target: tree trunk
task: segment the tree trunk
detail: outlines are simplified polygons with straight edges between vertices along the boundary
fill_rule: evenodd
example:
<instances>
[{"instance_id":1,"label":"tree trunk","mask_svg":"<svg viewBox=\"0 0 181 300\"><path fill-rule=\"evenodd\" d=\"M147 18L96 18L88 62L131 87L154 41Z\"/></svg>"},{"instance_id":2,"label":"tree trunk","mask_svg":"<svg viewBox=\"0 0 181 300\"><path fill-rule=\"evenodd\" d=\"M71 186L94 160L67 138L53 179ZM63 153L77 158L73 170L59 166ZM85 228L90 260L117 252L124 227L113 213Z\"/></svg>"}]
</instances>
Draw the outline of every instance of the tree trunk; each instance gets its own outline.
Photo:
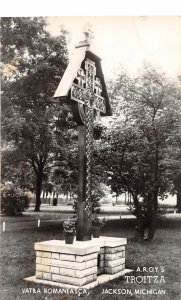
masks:
<instances>
[{"instance_id":1,"label":"tree trunk","mask_svg":"<svg viewBox=\"0 0 181 300\"><path fill-rule=\"evenodd\" d=\"M135 207L135 212L137 219L136 235L136 239L139 241L142 241L144 236L144 224L142 216L142 210L141 203L139 203L137 195L133 194L132 197L133 195L133 200Z\"/></svg>"},{"instance_id":2,"label":"tree trunk","mask_svg":"<svg viewBox=\"0 0 181 300\"><path fill-rule=\"evenodd\" d=\"M178 211L178 213L181 213L181 173L179 173L178 175L177 173L176 179L175 177L174 183L177 194L177 206L176 204Z\"/></svg>"},{"instance_id":3,"label":"tree trunk","mask_svg":"<svg viewBox=\"0 0 181 300\"><path fill-rule=\"evenodd\" d=\"M157 135L157 132L155 132L156 136L155 137L155 160L153 168L153 190L151 194L151 202L149 208L150 209L151 207L151 211L149 211L150 225L149 223L148 232L148 239L151 240L153 239L155 233L156 227L157 218L158 202L158 192L159 188L158 179L158 171L159 153L159 143ZM148 204L149 206L149 203Z\"/></svg>"},{"instance_id":4,"label":"tree trunk","mask_svg":"<svg viewBox=\"0 0 181 300\"><path fill-rule=\"evenodd\" d=\"M153 239L155 233L156 227L157 217L158 201L158 194L157 187L151 198L151 205L150 207L151 209L149 213L149 217L148 232L148 239L151 240Z\"/></svg>"},{"instance_id":5,"label":"tree trunk","mask_svg":"<svg viewBox=\"0 0 181 300\"><path fill-rule=\"evenodd\" d=\"M56 192L57 201L57 205L59 200L58 197L59 199L59 194L57 193Z\"/></svg>"},{"instance_id":6,"label":"tree trunk","mask_svg":"<svg viewBox=\"0 0 181 300\"><path fill-rule=\"evenodd\" d=\"M34 155L31 159L31 162L35 173L36 179L36 192L35 207L35 211L40 211L41 199L42 186L43 180L43 174L44 168L46 161L47 158L45 157L41 157L39 158L35 156Z\"/></svg>"},{"instance_id":7,"label":"tree trunk","mask_svg":"<svg viewBox=\"0 0 181 300\"><path fill-rule=\"evenodd\" d=\"M181 189L178 189L177 192L177 205L178 213L181 213Z\"/></svg>"},{"instance_id":8,"label":"tree trunk","mask_svg":"<svg viewBox=\"0 0 181 300\"><path fill-rule=\"evenodd\" d=\"M128 191L128 203L131 204L131 195Z\"/></svg>"},{"instance_id":9,"label":"tree trunk","mask_svg":"<svg viewBox=\"0 0 181 300\"><path fill-rule=\"evenodd\" d=\"M151 240L153 239L155 233L156 225L157 216L155 212L153 212L150 222L149 226L148 235L148 239Z\"/></svg>"},{"instance_id":10,"label":"tree trunk","mask_svg":"<svg viewBox=\"0 0 181 300\"><path fill-rule=\"evenodd\" d=\"M43 177L43 168L39 168L38 172L36 174L36 196L35 211L40 211L41 199L40 195L41 196L42 187Z\"/></svg>"},{"instance_id":11,"label":"tree trunk","mask_svg":"<svg viewBox=\"0 0 181 300\"><path fill-rule=\"evenodd\" d=\"M141 203L138 203L138 207L137 222L137 238L139 242L143 241L144 237L144 221L142 213L142 208Z\"/></svg>"},{"instance_id":12,"label":"tree trunk","mask_svg":"<svg viewBox=\"0 0 181 300\"><path fill-rule=\"evenodd\" d=\"M125 205L127 202L126 191L125 194Z\"/></svg>"}]
</instances>

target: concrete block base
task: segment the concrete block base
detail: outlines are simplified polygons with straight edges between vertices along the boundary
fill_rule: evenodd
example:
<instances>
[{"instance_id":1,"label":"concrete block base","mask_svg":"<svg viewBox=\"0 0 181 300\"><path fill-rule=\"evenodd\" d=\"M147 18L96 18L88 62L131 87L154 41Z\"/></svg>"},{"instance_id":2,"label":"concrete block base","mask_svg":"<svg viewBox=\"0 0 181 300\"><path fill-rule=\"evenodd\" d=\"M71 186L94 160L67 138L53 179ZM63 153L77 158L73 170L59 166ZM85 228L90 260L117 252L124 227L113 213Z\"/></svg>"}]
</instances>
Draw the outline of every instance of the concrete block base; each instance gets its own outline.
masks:
<instances>
[{"instance_id":1,"label":"concrete block base","mask_svg":"<svg viewBox=\"0 0 181 300\"><path fill-rule=\"evenodd\" d=\"M92 282L82 286L81 287L82 288L86 289L90 289L95 287L98 285L108 282L112 280L120 277L123 276L128 273L132 272L134 270L126 269L125 270L112 275L106 274L99 275L96 280ZM42 284L45 284L53 286L57 286L61 288L70 289L77 289L81 286L79 286L72 284L67 284L59 282L52 281L46 280L37 279L36 276L32 276L24 279L24 280L31 282Z\"/></svg>"},{"instance_id":2,"label":"concrete block base","mask_svg":"<svg viewBox=\"0 0 181 300\"><path fill-rule=\"evenodd\" d=\"M55 240L35 243L36 257L36 268L35 281L43 283L57 283L64 286L67 285L78 287L86 286L91 284L96 285L116 278L125 274L125 246L128 241L124 238L103 237L93 239L88 241L76 241L72 244L65 244L65 241Z\"/></svg>"}]
</instances>

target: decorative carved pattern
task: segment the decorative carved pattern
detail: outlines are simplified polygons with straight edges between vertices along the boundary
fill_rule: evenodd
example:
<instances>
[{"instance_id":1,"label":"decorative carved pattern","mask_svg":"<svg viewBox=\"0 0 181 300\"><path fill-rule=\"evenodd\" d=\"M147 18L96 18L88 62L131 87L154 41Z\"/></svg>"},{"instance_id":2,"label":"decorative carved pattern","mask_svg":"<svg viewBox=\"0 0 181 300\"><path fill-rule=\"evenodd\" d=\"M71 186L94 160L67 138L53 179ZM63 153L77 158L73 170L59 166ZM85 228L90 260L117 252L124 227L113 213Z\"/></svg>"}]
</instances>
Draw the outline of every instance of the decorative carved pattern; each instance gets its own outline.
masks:
<instances>
[{"instance_id":1,"label":"decorative carved pattern","mask_svg":"<svg viewBox=\"0 0 181 300\"><path fill-rule=\"evenodd\" d=\"M104 113L106 113L106 102L104 98L99 96L95 95L94 100L94 105L93 103L94 109L95 109L100 111Z\"/></svg>"},{"instance_id":2,"label":"decorative carved pattern","mask_svg":"<svg viewBox=\"0 0 181 300\"><path fill-rule=\"evenodd\" d=\"M96 70L95 63L89 60L88 60L86 61L85 61L86 77L86 88L91 90L94 91L94 87L95 79Z\"/></svg>"},{"instance_id":3,"label":"decorative carved pattern","mask_svg":"<svg viewBox=\"0 0 181 300\"><path fill-rule=\"evenodd\" d=\"M85 88L81 87L74 83L71 89L71 99L75 101L79 102L83 104L85 103L85 92L86 92ZM92 99L92 104L95 110L98 110L104 113L106 113L106 102L104 98L97 94L94 94L94 97ZM100 94L100 89L98 91Z\"/></svg>"},{"instance_id":4,"label":"decorative carved pattern","mask_svg":"<svg viewBox=\"0 0 181 300\"><path fill-rule=\"evenodd\" d=\"M71 99L76 101L79 102L84 103L85 99L84 98L84 90L83 88L78 86L79 85L74 84L71 89Z\"/></svg>"},{"instance_id":5,"label":"decorative carved pattern","mask_svg":"<svg viewBox=\"0 0 181 300\"><path fill-rule=\"evenodd\" d=\"M85 144L86 156L86 176L85 199L85 211L88 218L91 214L92 206L91 197L92 199L91 189L92 191L92 175L91 168L92 164L93 146L93 126L94 110L101 112L106 113L106 103L105 99L101 96L102 92L102 87L100 79L96 77L96 67L94 62L88 59L85 62L85 72L82 68L78 71L76 79L77 84L74 82L71 89L71 99L78 102L78 108L81 120L85 126L86 130Z\"/></svg>"},{"instance_id":6,"label":"decorative carved pattern","mask_svg":"<svg viewBox=\"0 0 181 300\"><path fill-rule=\"evenodd\" d=\"M85 206L85 210L87 214L88 218L90 216L91 212L91 205L92 201L91 200L92 196L91 192L92 188L92 169L91 171L92 165L93 143L93 108L92 103L94 99L94 94L92 93L94 92L89 89L87 89L85 93L85 101L86 107L85 112L85 116L86 136L86 185Z\"/></svg>"}]
</instances>

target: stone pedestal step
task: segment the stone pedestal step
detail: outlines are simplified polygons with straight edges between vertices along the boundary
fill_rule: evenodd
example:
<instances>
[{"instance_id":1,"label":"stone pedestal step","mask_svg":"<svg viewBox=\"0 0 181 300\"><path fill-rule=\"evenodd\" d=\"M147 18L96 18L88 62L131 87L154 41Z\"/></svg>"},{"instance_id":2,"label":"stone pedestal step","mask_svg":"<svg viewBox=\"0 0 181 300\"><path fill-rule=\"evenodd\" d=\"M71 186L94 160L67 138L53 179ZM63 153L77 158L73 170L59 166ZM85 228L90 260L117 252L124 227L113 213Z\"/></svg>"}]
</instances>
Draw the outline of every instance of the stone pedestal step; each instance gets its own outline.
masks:
<instances>
[{"instance_id":1,"label":"stone pedestal step","mask_svg":"<svg viewBox=\"0 0 181 300\"><path fill-rule=\"evenodd\" d=\"M108 282L111 280L121 277L128 273L130 273L134 270L128 269L124 269L124 270L119 272L115 274L103 274L98 276L96 281L86 284L82 286L81 287L81 289L89 289L93 288L98 285L101 284ZM36 279L35 275L24 279L24 280L31 282L50 285L53 286L55 286L66 289L79 289L80 287L81 286L74 285L73 283L71 284L60 283L58 282L41 279Z\"/></svg>"}]
</instances>

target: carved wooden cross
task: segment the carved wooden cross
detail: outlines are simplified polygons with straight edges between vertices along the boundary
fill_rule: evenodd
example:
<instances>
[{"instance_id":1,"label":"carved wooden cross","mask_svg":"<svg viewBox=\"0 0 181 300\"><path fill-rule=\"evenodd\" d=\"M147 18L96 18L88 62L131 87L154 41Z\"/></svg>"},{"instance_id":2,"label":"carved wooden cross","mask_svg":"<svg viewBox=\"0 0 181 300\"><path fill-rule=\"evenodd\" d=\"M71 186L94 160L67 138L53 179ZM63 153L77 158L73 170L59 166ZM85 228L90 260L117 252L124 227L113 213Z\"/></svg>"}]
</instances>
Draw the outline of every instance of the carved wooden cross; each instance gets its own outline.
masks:
<instances>
[{"instance_id":1,"label":"carved wooden cross","mask_svg":"<svg viewBox=\"0 0 181 300\"><path fill-rule=\"evenodd\" d=\"M100 79L96 77L96 70L95 63L88 59L85 62L85 68L86 72L82 69L81 69L77 72L77 76L75 80L77 83L74 82L71 89L71 99L78 102L87 105L89 108L90 106L94 109L99 112L106 113L106 103L105 99L101 96L102 91L102 87ZM86 101L87 98L93 99L86 102Z\"/></svg>"},{"instance_id":2,"label":"carved wooden cross","mask_svg":"<svg viewBox=\"0 0 181 300\"><path fill-rule=\"evenodd\" d=\"M93 146L93 136L94 118L100 114L105 116L107 115L111 115L111 109L105 83L100 61L99 57L89 51L91 35L91 32L88 28L85 32L85 40L80 42L75 48L75 52L60 82L54 95L54 97L69 100L73 108L73 113L79 127L79 141L78 139L79 156L78 194L77 213L78 218L76 232L76 237L78 241L91 240L91 225L92 203L91 199L92 197L92 172L91 168L92 164Z\"/></svg>"},{"instance_id":3,"label":"carved wooden cross","mask_svg":"<svg viewBox=\"0 0 181 300\"><path fill-rule=\"evenodd\" d=\"M77 237L78 240L86 240L91 238L91 223L92 201L91 202L92 194L92 170L93 138L93 125L94 117L101 112L106 114L106 101L101 95L102 91L102 87L100 79L96 75L96 68L95 63L89 59L85 59L85 72L82 68L77 72L77 76L71 88L71 100L78 102L81 113L81 118L84 125L79 127L79 182L78 205L78 214Z\"/></svg>"}]
</instances>

